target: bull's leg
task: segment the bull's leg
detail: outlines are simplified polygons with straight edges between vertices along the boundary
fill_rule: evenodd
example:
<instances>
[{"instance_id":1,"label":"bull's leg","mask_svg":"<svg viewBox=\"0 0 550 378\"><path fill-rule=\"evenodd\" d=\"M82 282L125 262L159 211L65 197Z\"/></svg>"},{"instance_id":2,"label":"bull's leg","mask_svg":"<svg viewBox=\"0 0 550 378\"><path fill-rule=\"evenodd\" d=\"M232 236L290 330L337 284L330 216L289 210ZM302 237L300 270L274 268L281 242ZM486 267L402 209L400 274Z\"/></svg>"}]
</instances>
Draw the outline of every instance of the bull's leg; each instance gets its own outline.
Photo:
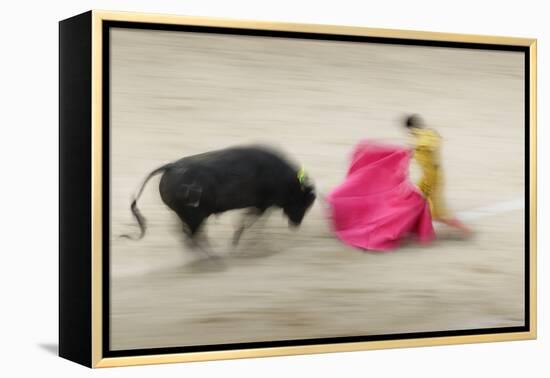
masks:
<instances>
[{"instance_id":1,"label":"bull's leg","mask_svg":"<svg viewBox=\"0 0 550 378\"><path fill-rule=\"evenodd\" d=\"M198 250L203 253L206 257L211 258L219 257L212 252L207 238L204 230L201 229L192 236L188 236L188 240L193 250Z\"/></svg>"},{"instance_id":2,"label":"bull's leg","mask_svg":"<svg viewBox=\"0 0 550 378\"><path fill-rule=\"evenodd\" d=\"M252 226L261 216L265 210L257 208L252 208L245 212L242 218L239 226L235 232L233 236L233 245L235 246L238 244L244 230Z\"/></svg>"},{"instance_id":3,"label":"bull's leg","mask_svg":"<svg viewBox=\"0 0 550 378\"><path fill-rule=\"evenodd\" d=\"M187 238L189 244L193 250L198 250L205 254L208 257L214 257L215 255L209 251L208 241L203 230L203 224L207 216L195 208L187 209L177 212L177 213L183 224L183 231Z\"/></svg>"}]
</instances>

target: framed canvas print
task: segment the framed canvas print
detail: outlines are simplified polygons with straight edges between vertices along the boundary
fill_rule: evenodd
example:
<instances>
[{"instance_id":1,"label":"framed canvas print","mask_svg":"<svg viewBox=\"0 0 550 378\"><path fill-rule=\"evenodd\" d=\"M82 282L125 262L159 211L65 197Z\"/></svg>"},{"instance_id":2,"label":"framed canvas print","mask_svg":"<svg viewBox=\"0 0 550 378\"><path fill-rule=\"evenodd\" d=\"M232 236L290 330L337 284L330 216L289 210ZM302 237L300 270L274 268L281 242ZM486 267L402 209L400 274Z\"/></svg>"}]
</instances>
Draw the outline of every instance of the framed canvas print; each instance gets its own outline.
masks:
<instances>
[{"instance_id":1,"label":"framed canvas print","mask_svg":"<svg viewBox=\"0 0 550 378\"><path fill-rule=\"evenodd\" d=\"M59 88L60 92L60 187L59 352L62 357L90 367L99 367L527 339L536 338L536 39L301 24L277 23L160 15L91 11L60 22Z\"/></svg>"}]
</instances>

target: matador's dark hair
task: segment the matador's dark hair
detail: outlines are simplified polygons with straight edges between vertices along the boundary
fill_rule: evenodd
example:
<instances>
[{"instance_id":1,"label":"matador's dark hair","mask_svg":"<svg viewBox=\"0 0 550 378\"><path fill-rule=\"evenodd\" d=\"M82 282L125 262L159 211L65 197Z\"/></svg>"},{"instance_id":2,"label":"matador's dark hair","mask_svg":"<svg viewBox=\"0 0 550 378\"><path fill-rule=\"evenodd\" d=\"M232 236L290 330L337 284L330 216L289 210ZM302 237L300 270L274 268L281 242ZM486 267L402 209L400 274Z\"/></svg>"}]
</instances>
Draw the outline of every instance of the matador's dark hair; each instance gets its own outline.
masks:
<instances>
[{"instance_id":1,"label":"matador's dark hair","mask_svg":"<svg viewBox=\"0 0 550 378\"><path fill-rule=\"evenodd\" d=\"M423 127L423 125L422 118L417 114L412 114L405 117L404 124L407 128L419 128Z\"/></svg>"}]
</instances>

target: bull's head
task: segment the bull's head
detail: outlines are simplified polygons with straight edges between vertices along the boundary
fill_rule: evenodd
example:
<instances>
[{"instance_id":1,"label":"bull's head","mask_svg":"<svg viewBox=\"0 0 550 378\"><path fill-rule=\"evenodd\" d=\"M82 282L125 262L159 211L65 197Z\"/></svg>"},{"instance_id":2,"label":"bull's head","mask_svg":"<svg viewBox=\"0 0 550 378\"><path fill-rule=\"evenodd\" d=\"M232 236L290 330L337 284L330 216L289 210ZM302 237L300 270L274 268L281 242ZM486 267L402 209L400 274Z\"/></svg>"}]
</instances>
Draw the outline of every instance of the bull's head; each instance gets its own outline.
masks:
<instances>
[{"instance_id":1,"label":"bull's head","mask_svg":"<svg viewBox=\"0 0 550 378\"><path fill-rule=\"evenodd\" d=\"M298 172L296 180L291 183L286 204L283 208L284 213L286 214L289 220L289 225L294 226L299 226L304 218L305 214L314 202L316 197L314 186L309 181L302 167Z\"/></svg>"}]
</instances>

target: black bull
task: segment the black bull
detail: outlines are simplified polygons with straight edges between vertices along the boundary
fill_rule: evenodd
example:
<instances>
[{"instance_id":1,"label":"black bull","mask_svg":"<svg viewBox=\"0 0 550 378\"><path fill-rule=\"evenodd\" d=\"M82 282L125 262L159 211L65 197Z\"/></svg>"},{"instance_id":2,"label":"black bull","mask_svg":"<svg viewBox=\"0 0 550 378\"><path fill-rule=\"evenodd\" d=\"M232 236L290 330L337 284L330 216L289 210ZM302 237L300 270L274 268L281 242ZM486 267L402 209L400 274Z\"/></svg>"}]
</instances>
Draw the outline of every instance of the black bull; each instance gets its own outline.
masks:
<instances>
[{"instance_id":1,"label":"black bull","mask_svg":"<svg viewBox=\"0 0 550 378\"><path fill-rule=\"evenodd\" d=\"M131 203L131 210L140 227L140 233L137 239L141 239L145 235L146 223L137 206L137 202L148 181L154 176L162 173L159 188L162 201L178 215L183 224L183 232L193 241L204 222L210 215L236 209L250 209L252 214L259 216L269 208L281 208L289 220L289 225L299 226L316 197L313 185L307 182L304 175L277 153L268 149L259 147L236 147L185 157L175 162L167 164L153 171L148 175ZM234 234L233 241L235 245L246 226L244 222Z\"/></svg>"}]
</instances>

